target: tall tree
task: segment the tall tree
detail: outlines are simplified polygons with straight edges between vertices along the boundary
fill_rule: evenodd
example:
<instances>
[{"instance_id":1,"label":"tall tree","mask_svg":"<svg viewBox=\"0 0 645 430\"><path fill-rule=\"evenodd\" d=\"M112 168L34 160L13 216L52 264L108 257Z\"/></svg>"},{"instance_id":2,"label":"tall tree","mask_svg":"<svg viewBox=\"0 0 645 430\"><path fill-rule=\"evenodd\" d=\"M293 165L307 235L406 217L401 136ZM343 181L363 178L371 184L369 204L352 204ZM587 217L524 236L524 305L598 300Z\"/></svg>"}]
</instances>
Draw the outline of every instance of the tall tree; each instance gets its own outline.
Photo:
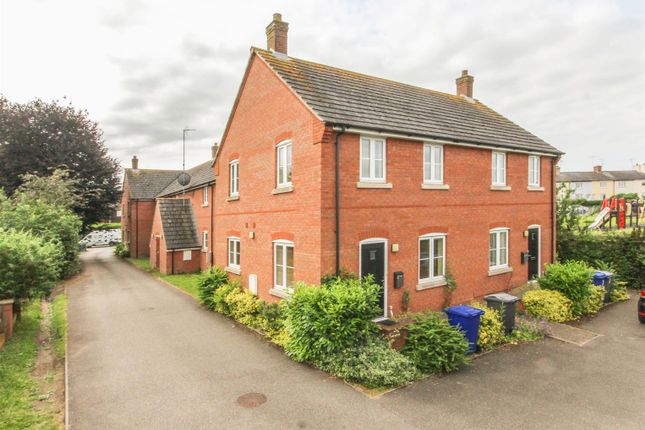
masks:
<instances>
[{"instance_id":1,"label":"tall tree","mask_svg":"<svg viewBox=\"0 0 645 430\"><path fill-rule=\"evenodd\" d=\"M118 200L119 166L116 160L108 155L99 125L90 119L87 111L74 109L70 104L64 105L57 101L45 102L39 99L23 104L12 102L0 95L0 188L4 188L7 195L12 195L24 182L26 174L41 176L48 176L58 169L68 169L70 179L74 180L74 188L78 198L73 208L86 225L108 218Z\"/></svg>"}]
</instances>

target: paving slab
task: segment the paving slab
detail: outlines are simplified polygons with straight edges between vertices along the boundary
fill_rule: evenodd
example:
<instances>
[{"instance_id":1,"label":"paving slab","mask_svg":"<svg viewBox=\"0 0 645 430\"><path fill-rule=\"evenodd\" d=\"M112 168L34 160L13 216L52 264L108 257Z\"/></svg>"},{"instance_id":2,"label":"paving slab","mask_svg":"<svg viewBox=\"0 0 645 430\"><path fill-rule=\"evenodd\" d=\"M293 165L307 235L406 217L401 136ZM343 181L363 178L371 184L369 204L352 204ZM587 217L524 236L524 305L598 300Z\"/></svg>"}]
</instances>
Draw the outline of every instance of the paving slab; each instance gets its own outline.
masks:
<instances>
[{"instance_id":1,"label":"paving slab","mask_svg":"<svg viewBox=\"0 0 645 430\"><path fill-rule=\"evenodd\" d=\"M545 323L545 326L548 337L576 345L581 347L603 335L584 329L564 324L552 322Z\"/></svg>"}]
</instances>

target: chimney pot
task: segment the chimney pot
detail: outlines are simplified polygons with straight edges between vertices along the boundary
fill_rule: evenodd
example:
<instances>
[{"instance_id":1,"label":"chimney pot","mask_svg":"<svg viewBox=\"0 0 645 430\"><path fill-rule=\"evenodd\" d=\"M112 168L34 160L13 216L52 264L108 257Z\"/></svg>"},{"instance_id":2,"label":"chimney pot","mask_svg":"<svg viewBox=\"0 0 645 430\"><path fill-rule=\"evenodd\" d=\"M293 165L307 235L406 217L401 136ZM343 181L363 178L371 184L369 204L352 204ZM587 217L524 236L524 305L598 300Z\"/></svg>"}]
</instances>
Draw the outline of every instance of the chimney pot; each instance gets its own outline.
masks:
<instances>
[{"instance_id":1,"label":"chimney pot","mask_svg":"<svg viewBox=\"0 0 645 430\"><path fill-rule=\"evenodd\" d=\"M134 170L138 170L138 163L139 161L136 155L134 155L131 161L133 171Z\"/></svg>"},{"instance_id":2,"label":"chimney pot","mask_svg":"<svg viewBox=\"0 0 645 430\"><path fill-rule=\"evenodd\" d=\"M267 45L267 49L272 51L281 53L287 55L288 41L288 23L283 21L280 13L273 13L273 21L266 27Z\"/></svg>"},{"instance_id":3,"label":"chimney pot","mask_svg":"<svg viewBox=\"0 0 645 430\"><path fill-rule=\"evenodd\" d=\"M219 145L216 141L211 147L211 158L214 159L215 159L218 151Z\"/></svg>"},{"instance_id":4,"label":"chimney pot","mask_svg":"<svg viewBox=\"0 0 645 430\"><path fill-rule=\"evenodd\" d=\"M593 167L593 171L596 173L602 172L602 165L596 165Z\"/></svg>"},{"instance_id":5,"label":"chimney pot","mask_svg":"<svg viewBox=\"0 0 645 430\"><path fill-rule=\"evenodd\" d=\"M469 98L473 98L473 89L474 77L468 74L468 70L464 69L462 72L461 76L456 79L456 94L459 96L464 96Z\"/></svg>"}]
</instances>

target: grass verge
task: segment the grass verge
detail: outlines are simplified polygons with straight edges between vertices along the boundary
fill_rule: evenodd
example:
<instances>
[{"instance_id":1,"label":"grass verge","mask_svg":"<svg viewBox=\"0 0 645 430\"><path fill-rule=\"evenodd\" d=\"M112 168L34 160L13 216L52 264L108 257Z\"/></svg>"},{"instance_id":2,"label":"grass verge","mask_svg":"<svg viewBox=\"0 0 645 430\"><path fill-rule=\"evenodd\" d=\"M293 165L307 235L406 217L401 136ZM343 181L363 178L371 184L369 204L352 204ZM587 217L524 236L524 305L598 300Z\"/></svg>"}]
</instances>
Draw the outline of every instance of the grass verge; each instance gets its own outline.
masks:
<instances>
[{"instance_id":1,"label":"grass verge","mask_svg":"<svg viewBox=\"0 0 645 430\"><path fill-rule=\"evenodd\" d=\"M23 312L21 321L15 327L14 337L4 345L0 352L0 429L57 429L56 419L52 413L34 407L34 403L39 399L38 384L31 378L30 374L34 367L37 351L36 335L39 330L41 316L40 311L40 301L36 300L26 306Z\"/></svg>"},{"instance_id":2,"label":"grass verge","mask_svg":"<svg viewBox=\"0 0 645 430\"><path fill-rule=\"evenodd\" d=\"M198 282L200 274L198 273L181 274L169 275L165 275L156 270L151 268L147 258L127 258L125 259L138 268L153 274L163 280L182 290L192 296L193 298L198 299Z\"/></svg>"},{"instance_id":3,"label":"grass verge","mask_svg":"<svg viewBox=\"0 0 645 430\"><path fill-rule=\"evenodd\" d=\"M67 297L63 294L59 294L53 301L51 307L51 315L53 342L54 350L59 358L64 358L65 354L65 348L67 340Z\"/></svg>"}]
</instances>

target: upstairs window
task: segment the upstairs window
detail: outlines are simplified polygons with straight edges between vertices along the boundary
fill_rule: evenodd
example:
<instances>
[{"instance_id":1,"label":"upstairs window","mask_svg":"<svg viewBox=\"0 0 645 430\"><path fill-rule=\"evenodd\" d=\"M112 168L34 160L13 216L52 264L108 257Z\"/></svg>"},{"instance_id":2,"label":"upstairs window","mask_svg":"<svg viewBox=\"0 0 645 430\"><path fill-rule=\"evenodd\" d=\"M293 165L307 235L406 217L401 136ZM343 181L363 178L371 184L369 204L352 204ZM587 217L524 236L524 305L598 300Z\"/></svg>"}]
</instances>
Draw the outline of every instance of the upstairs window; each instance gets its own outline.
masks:
<instances>
[{"instance_id":1,"label":"upstairs window","mask_svg":"<svg viewBox=\"0 0 645 430\"><path fill-rule=\"evenodd\" d=\"M360 154L360 180L366 182L385 182L386 158L386 144L384 139L377 138L361 137Z\"/></svg>"},{"instance_id":2,"label":"upstairs window","mask_svg":"<svg viewBox=\"0 0 645 430\"><path fill-rule=\"evenodd\" d=\"M445 275L445 243L446 235L430 235L419 237L419 283L436 280L444 279Z\"/></svg>"},{"instance_id":3,"label":"upstairs window","mask_svg":"<svg viewBox=\"0 0 645 430\"><path fill-rule=\"evenodd\" d=\"M424 171L424 183L429 184L441 184L443 181L443 146L439 145L424 144L424 157L423 161Z\"/></svg>"},{"instance_id":4,"label":"upstairs window","mask_svg":"<svg viewBox=\"0 0 645 430\"><path fill-rule=\"evenodd\" d=\"M530 155L528 158L528 186L540 187L540 156Z\"/></svg>"},{"instance_id":5,"label":"upstairs window","mask_svg":"<svg viewBox=\"0 0 645 430\"><path fill-rule=\"evenodd\" d=\"M202 206L208 206L209 202L209 193L208 186L204 186L203 189L203 201Z\"/></svg>"},{"instance_id":6,"label":"upstairs window","mask_svg":"<svg viewBox=\"0 0 645 430\"><path fill-rule=\"evenodd\" d=\"M502 152L495 152L495 150L492 154L492 185L497 186L506 186L506 154Z\"/></svg>"},{"instance_id":7,"label":"upstairs window","mask_svg":"<svg viewBox=\"0 0 645 430\"><path fill-rule=\"evenodd\" d=\"M233 197L237 197L239 194L239 160L234 160L230 162L229 173L229 196Z\"/></svg>"},{"instance_id":8,"label":"upstairs window","mask_svg":"<svg viewBox=\"0 0 645 430\"><path fill-rule=\"evenodd\" d=\"M277 174L277 187L288 187L292 185L292 145L291 141L286 141L276 145Z\"/></svg>"},{"instance_id":9,"label":"upstairs window","mask_svg":"<svg viewBox=\"0 0 645 430\"><path fill-rule=\"evenodd\" d=\"M294 252L294 247L292 242L284 241L274 242L274 284L275 288L287 291L293 291Z\"/></svg>"},{"instance_id":10,"label":"upstairs window","mask_svg":"<svg viewBox=\"0 0 645 430\"><path fill-rule=\"evenodd\" d=\"M240 268L240 239L237 237L228 237L228 266L234 268Z\"/></svg>"},{"instance_id":11,"label":"upstairs window","mask_svg":"<svg viewBox=\"0 0 645 430\"><path fill-rule=\"evenodd\" d=\"M489 268L493 269L497 268L508 267L508 229L504 228L505 229L494 229L489 232Z\"/></svg>"},{"instance_id":12,"label":"upstairs window","mask_svg":"<svg viewBox=\"0 0 645 430\"><path fill-rule=\"evenodd\" d=\"M626 182L624 181L618 181L617 183L617 187L620 188L625 188L626 186Z\"/></svg>"}]
</instances>

